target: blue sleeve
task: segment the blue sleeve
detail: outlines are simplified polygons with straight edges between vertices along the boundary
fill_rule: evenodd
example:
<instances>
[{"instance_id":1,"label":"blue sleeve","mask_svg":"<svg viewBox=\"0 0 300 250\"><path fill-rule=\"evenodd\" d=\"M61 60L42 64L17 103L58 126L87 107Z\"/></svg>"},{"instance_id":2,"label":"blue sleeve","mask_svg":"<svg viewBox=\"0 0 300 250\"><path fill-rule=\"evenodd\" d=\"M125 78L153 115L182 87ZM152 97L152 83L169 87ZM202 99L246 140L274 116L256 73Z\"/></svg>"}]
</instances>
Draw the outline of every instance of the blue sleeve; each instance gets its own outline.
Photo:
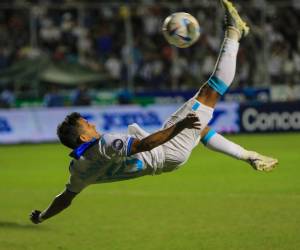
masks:
<instances>
[{"instance_id":1,"label":"blue sleeve","mask_svg":"<svg viewBox=\"0 0 300 250\"><path fill-rule=\"evenodd\" d=\"M129 156L131 152L132 142L133 144L134 138L132 137L130 137L128 141L127 147L126 156Z\"/></svg>"}]
</instances>

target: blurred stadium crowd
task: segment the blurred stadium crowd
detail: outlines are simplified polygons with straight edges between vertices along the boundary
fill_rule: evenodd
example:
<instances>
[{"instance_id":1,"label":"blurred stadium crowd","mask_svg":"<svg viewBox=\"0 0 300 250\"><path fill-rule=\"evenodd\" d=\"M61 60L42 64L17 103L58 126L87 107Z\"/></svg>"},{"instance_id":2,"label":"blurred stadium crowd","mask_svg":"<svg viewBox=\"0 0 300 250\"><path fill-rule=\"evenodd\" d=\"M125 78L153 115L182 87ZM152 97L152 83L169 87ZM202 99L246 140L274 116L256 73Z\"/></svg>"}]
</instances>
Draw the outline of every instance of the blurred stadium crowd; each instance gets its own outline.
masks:
<instances>
[{"instance_id":1,"label":"blurred stadium crowd","mask_svg":"<svg viewBox=\"0 0 300 250\"><path fill-rule=\"evenodd\" d=\"M148 91L153 90L176 90L195 89L210 76L217 58L222 36L222 10L216 6L218 2L205 0L199 1L170 1L166 3L158 3L161 1L127 1L129 8L112 1L108 2L100 1L89 1L85 3L77 1L0 1L0 106L14 106L15 98L31 87L25 86L16 86L13 81L1 81L1 74L21 60L46 57L55 62L63 62L83 65L101 74L109 76L108 80L92 85L96 89L123 89ZM243 4L242 12L247 18L252 30L251 36L243 41L238 58L237 76L234 87L241 87L281 85L294 86L300 84L300 36L296 29L300 24L300 0L271 1L261 0L235 1ZM169 46L164 39L160 30L163 19L171 13L177 11L186 11L196 16L202 28L202 36L198 43L189 49L179 50ZM75 91L72 95L72 105L87 105L91 103L86 88L89 84L83 81L81 86L71 88L67 90ZM48 99L61 88L60 83L56 81L49 91L49 84L34 94L45 97L46 105L51 106ZM63 105L61 100L57 99L54 103Z\"/></svg>"}]
</instances>

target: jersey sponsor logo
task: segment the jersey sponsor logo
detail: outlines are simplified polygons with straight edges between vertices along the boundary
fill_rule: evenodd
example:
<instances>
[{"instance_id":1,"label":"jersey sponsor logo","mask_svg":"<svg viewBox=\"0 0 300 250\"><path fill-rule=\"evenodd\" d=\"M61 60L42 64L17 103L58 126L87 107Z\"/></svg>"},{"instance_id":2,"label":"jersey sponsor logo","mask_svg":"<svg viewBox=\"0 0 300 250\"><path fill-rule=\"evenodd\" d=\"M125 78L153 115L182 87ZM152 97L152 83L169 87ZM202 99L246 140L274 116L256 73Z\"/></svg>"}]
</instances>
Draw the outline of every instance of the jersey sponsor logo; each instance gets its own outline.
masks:
<instances>
[{"instance_id":1,"label":"jersey sponsor logo","mask_svg":"<svg viewBox=\"0 0 300 250\"><path fill-rule=\"evenodd\" d=\"M117 139L113 141L112 145L114 149L119 151L120 150L122 149L124 144L122 140L121 139Z\"/></svg>"},{"instance_id":2,"label":"jersey sponsor logo","mask_svg":"<svg viewBox=\"0 0 300 250\"><path fill-rule=\"evenodd\" d=\"M286 111L280 112L260 112L254 108L248 108L243 112L242 117L242 124L245 130L250 132L257 131L283 131L296 130L300 130L300 111L290 112Z\"/></svg>"},{"instance_id":3,"label":"jersey sponsor logo","mask_svg":"<svg viewBox=\"0 0 300 250\"><path fill-rule=\"evenodd\" d=\"M4 118L0 117L0 133L8 133L12 131L12 129L8 121Z\"/></svg>"}]
</instances>

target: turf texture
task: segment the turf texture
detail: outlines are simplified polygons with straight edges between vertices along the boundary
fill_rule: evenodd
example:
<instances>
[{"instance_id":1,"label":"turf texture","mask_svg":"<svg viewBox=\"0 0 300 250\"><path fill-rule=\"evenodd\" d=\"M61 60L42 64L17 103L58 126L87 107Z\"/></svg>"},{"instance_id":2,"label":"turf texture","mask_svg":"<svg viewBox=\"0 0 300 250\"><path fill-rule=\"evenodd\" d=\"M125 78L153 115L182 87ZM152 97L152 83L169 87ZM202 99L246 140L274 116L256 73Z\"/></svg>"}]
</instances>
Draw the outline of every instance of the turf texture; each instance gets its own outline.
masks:
<instances>
[{"instance_id":1,"label":"turf texture","mask_svg":"<svg viewBox=\"0 0 300 250\"><path fill-rule=\"evenodd\" d=\"M0 146L0 250L92 250L96 249L107 250L220 250L296 250L300 249L300 134L278 135L246 135L229 137L234 141L250 149L279 158L280 164L274 172L263 173L252 170L247 164L208 150L201 146L195 149L188 163L179 170L158 176L150 176L128 181L90 186L77 197L70 208L40 225L32 225L28 219L31 209L44 209L56 194L63 190L68 178L68 150L57 144Z\"/></svg>"}]
</instances>

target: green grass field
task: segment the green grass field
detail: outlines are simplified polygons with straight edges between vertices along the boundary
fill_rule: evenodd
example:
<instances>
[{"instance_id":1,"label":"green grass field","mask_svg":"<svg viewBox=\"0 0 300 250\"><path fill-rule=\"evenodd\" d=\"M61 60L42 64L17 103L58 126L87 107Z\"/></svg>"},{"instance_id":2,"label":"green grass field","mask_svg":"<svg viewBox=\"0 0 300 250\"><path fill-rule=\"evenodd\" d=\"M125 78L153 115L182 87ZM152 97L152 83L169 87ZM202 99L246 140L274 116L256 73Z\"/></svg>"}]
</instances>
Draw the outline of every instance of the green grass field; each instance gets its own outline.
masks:
<instances>
[{"instance_id":1,"label":"green grass field","mask_svg":"<svg viewBox=\"0 0 300 250\"><path fill-rule=\"evenodd\" d=\"M263 173L254 171L245 163L209 151L201 146L195 150L189 162L178 171L154 177L150 176L123 182L90 186L77 197L70 208L59 215L40 225L32 225L28 219L31 209L44 209L56 194L63 190L68 178L68 150L57 144L39 145L1 146L0 152L0 250L59 250L70 249L92 250L96 249L107 250L125 249L160 250L228 250L296 250L300 249L300 134L289 134L287 135L248 135L230 137L235 141L251 149L278 157L280 161L279 167L273 173Z\"/></svg>"}]
</instances>

